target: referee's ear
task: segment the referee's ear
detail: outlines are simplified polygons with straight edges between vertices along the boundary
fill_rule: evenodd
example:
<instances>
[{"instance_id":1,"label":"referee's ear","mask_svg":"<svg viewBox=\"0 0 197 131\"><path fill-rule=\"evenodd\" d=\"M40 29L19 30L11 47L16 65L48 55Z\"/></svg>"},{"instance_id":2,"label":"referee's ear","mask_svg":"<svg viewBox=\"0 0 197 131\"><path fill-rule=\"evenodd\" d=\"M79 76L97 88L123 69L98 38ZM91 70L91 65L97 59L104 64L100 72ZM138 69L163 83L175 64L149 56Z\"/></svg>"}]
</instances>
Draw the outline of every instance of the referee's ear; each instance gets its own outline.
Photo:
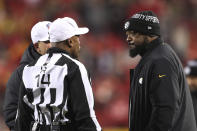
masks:
<instances>
[{"instance_id":1,"label":"referee's ear","mask_svg":"<svg viewBox=\"0 0 197 131\"><path fill-rule=\"evenodd\" d=\"M63 41L63 44L68 46L69 48L72 47L72 41L70 39L66 39L68 40Z\"/></svg>"},{"instance_id":2,"label":"referee's ear","mask_svg":"<svg viewBox=\"0 0 197 131\"><path fill-rule=\"evenodd\" d=\"M39 44L40 43L36 43L34 45L33 43L35 50L39 53L40 53Z\"/></svg>"},{"instance_id":3,"label":"referee's ear","mask_svg":"<svg viewBox=\"0 0 197 131\"><path fill-rule=\"evenodd\" d=\"M71 48L73 46L72 41L73 40L68 39L67 42L68 47Z\"/></svg>"}]
</instances>

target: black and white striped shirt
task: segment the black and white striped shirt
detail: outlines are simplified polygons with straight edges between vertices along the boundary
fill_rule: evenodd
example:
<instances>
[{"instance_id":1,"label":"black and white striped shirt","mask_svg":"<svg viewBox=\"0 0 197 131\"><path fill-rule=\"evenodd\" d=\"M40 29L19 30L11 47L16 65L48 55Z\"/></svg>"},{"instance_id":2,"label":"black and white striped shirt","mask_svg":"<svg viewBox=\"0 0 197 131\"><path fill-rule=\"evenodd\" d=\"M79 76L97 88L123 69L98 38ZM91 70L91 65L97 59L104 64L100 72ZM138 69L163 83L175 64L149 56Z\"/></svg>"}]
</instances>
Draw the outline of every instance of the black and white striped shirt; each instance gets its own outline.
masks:
<instances>
[{"instance_id":1,"label":"black and white striped shirt","mask_svg":"<svg viewBox=\"0 0 197 131\"><path fill-rule=\"evenodd\" d=\"M95 112L93 108L94 106L94 101L92 89L88 75L87 71L84 65L77 60L72 58L63 50L56 48L50 48L48 53L42 56L36 61L31 64L26 66L24 69L22 78L23 82L23 86L21 87L24 91L23 92L21 88L22 100L29 108L33 110L33 114L29 114L32 115L33 120L38 122L42 125L49 125L53 122L59 122L62 124L69 122L73 123L75 126L75 130L87 131L100 131L101 128L96 118Z\"/></svg>"}]
</instances>

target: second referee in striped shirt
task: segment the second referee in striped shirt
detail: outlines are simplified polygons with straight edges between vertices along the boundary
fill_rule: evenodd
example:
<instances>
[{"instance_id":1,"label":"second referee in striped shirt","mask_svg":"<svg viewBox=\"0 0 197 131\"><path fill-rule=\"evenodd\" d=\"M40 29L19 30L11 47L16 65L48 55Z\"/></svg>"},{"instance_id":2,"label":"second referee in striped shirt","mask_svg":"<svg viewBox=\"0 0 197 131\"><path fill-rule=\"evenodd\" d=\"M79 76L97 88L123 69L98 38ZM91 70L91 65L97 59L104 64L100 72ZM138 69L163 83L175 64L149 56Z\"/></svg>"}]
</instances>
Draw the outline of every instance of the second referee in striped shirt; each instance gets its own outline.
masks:
<instances>
[{"instance_id":1,"label":"second referee in striped shirt","mask_svg":"<svg viewBox=\"0 0 197 131\"><path fill-rule=\"evenodd\" d=\"M80 47L79 35L85 34L90 30L87 28L79 28L76 23L72 18L66 17L64 18L59 18L52 23L49 30L50 40L52 48L48 50L48 53L29 65L24 68L22 79L23 81L20 89L20 93L18 113L16 121L16 130L19 131L63 131L101 131L101 128L96 118L94 107L94 101L92 89L88 75L88 73L84 65L80 62L77 59L79 55Z\"/></svg>"}]
</instances>

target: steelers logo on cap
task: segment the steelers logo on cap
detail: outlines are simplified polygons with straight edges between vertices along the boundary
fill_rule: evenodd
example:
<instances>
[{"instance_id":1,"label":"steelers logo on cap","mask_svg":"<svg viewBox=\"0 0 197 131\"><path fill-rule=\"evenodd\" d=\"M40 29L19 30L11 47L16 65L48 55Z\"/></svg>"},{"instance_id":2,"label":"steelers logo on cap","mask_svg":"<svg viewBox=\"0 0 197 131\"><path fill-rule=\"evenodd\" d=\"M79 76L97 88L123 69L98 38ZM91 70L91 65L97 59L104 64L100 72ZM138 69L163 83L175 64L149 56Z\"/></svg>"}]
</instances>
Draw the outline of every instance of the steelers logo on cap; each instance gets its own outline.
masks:
<instances>
[{"instance_id":1,"label":"steelers logo on cap","mask_svg":"<svg viewBox=\"0 0 197 131\"><path fill-rule=\"evenodd\" d=\"M127 21L124 26L124 27L126 31L129 27L130 23L131 22Z\"/></svg>"}]
</instances>

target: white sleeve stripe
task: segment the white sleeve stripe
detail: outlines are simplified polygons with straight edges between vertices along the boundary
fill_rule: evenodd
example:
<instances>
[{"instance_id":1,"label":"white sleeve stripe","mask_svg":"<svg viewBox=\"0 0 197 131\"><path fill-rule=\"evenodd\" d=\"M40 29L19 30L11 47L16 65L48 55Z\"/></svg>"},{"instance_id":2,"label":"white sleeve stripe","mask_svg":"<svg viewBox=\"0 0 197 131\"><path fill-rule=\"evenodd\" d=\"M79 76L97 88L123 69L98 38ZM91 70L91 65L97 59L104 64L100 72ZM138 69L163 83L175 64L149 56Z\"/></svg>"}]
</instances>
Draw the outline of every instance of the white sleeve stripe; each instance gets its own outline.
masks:
<instances>
[{"instance_id":1,"label":"white sleeve stripe","mask_svg":"<svg viewBox=\"0 0 197 131\"><path fill-rule=\"evenodd\" d=\"M94 106L94 101L92 88L89 80L88 77L87 71L84 65L78 61L74 59L73 60L70 56L66 55L64 56L66 56L76 63L79 67L80 73L81 73L82 81L84 85L86 96L88 103L90 112L90 116L92 119L96 127L97 131L101 131L101 128L96 118L95 112L93 108Z\"/></svg>"},{"instance_id":2,"label":"white sleeve stripe","mask_svg":"<svg viewBox=\"0 0 197 131\"><path fill-rule=\"evenodd\" d=\"M85 68L82 64L77 64L79 65L80 73L81 71L82 80L84 84L85 91L87 98L88 103L90 112L90 115L92 119L95 124L98 131L101 131L101 128L96 118L95 112L93 108L94 104L94 100L93 95L92 88L89 81L87 72Z\"/></svg>"}]
</instances>

